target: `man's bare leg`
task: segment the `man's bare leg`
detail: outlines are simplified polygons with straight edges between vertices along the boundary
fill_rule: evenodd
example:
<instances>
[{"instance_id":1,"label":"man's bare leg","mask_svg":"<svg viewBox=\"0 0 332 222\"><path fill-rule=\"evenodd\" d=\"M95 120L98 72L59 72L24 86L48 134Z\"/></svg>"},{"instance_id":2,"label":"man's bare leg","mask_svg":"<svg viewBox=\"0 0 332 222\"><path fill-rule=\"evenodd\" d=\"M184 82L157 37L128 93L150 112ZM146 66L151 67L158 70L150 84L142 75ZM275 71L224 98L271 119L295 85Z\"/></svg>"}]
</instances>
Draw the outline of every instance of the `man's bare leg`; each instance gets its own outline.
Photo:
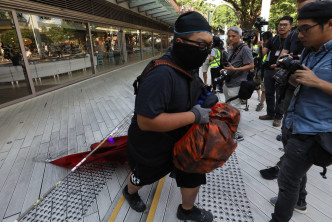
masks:
<instances>
[{"instance_id":1,"label":"man's bare leg","mask_svg":"<svg viewBox=\"0 0 332 222\"><path fill-rule=\"evenodd\" d=\"M127 180L128 182L127 181L128 187L128 192L129 194L133 194L137 192L143 187L141 186L136 186L131 183L130 178L132 174L132 171L129 175Z\"/></svg>"},{"instance_id":2,"label":"man's bare leg","mask_svg":"<svg viewBox=\"0 0 332 222\"><path fill-rule=\"evenodd\" d=\"M263 104L264 104L265 100L266 100L266 96L265 91L262 91L261 98L261 99L260 103Z\"/></svg>"},{"instance_id":3,"label":"man's bare leg","mask_svg":"<svg viewBox=\"0 0 332 222\"><path fill-rule=\"evenodd\" d=\"M204 84L207 85L207 72L203 72L203 76Z\"/></svg>"},{"instance_id":4,"label":"man's bare leg","mask_svg":"<svg viewBox=\"0 0 332 222\"><path fill-rule=\"evenodd\" d=\"M198 186L194 188L181 188L182 200L182 205L179 205L177 212L177 218L181 220L183 220L211 222L213 221L213 214L210 212L203 209L197 208L199 207L194 206L195 201L200 188L200 186Z\"/></svg>"},{"instance_id":5,"label":"man's bare leg","mask_svg":"<svg viewBox=\"0 0 332 222\"><path fill-rule=\"evenodd\" d=\"M200 186L193 188L181 188L182 200L182 208L186 210L191 210L194 205L196 198L200 188Z\"/></svg>"},{"instance_id":6,"label":"man's bare leg","mask_svg":"<svg viewBox=\"0 0 332 222\"><path fill-rule=\"evenodd\" d=\"M131 180L132 173L130 173L128 179L127 186L122 190L123 195L128 202L131 208L138 212L142 212L145 211L146 207L145 203L143 202L138 193L138 190L142 188L142 186L137 186L132 183Z\"/></svg>"}]
</instances>

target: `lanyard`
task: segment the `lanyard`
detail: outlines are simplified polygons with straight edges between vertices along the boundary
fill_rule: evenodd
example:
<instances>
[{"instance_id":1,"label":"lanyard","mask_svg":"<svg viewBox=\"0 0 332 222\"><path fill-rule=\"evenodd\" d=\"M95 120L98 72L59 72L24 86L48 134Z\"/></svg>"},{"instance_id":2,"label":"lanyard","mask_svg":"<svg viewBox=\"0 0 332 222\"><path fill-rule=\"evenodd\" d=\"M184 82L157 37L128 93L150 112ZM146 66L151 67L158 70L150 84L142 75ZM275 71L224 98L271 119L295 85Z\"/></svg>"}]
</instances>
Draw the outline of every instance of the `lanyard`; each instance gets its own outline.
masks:
<instances>
[{"instance_id":1,"label":"lanyard","mask_svg":"<svg viewBox=\"0 0 332 222\"><path fill-rule=\"evenodd\" d=\"M309 69L313 70L316 65L332 50L332 47L330 47L318 61L310 68L307 66L309 60L309 56L306 56L306 60L305 64ZM295 100L294 106L292 111L296 112L295 111L295 108L298 100L299 94L300 90L301 92L302 86L301 84L298 84L294 92ZM318 53L318 54L319 55L321 52Z\"/></svg>"},{"instance_id":2,"label":"lanyard","mask_svg":"<svg viewBox=\"0 0 332 222\"><path fill-rule=\"evenodd\" d=\"M325 57L332 49L332 47L330 47L320 59L310 68L311 70ZM307 56L306 60L305 65L306 66L309 68L308 66L307 66L309 61L309 57ZM322 51L317 54L319 55Z\"/></svg>"},{"instance_id":3,"label":"lanyard","mask_svg":"<svg viewBox=\"0 0 332 222\"><path fill-rule=\"evenodd\" d=\"M278 35L279 43L279 50L281 51L283 49L283 45L281 41L280 35Z\"/></svg>"}]
</instances>

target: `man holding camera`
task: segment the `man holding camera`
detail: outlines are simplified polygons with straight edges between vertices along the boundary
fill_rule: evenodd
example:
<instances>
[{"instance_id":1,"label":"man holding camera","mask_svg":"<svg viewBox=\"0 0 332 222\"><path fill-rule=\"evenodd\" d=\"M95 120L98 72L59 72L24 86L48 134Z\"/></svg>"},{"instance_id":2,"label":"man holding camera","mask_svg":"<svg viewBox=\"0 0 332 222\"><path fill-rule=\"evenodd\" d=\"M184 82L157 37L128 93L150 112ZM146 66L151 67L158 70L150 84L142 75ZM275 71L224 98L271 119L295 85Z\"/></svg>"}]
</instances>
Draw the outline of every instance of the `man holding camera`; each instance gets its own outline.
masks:
<instances>
[{"instance_id":1,"label":"man holding camera","mask_svg":"<svg viewBox=\"0 0 332 222\"><path fill-rule=\"evenodd\" d=\"M259 119L264 120L273 120L273 126L278 127L281 125L281 121L283 116L283 111L279 100L280 94L279 90L275 86L275 81L273 77L276 73L275 69L277 60L279 57L284 44L286 38L289 34L291 30L292 26L293 20L290 16L285 16L279 20L278 29L278 35L271 39L263 49L263 56L268 55L265 63L264 72L264 83L266 96L267 110L267 115L259 116ZM262 42L259 42L259 46L262 47Z\"/></svg>"},{"instance_id":2,"label":"man holding camera","mask_svg":"<svg viewBox=\"0 0 332 222\"><path fill-rule=\"evenodd\" d=\"M300 55L304 47L302 43L298 37L298 33L294 29L288 36L285 41L283 49L280 56L288 55L295 60L299 60ZM295 80L292 80L293 78L290 79L292 84L288 83L285 88L283 102L283 109L285 113L284 119L286 118L288 108L294 93L296 82L294 83ZM278 177L278 173L281 165L281 162L284 157L284 154L280 159L276 166L261 170L260 171L261 176L265 179L270 180L276 179ZM320 0L297 0L297 12L305 5ZM281 138L281 140L284 146L285 146L287 139L286 133L283 133L277 137ZM284 120L281 128L282 132L285 132L284 125ZM296 209L297 211L302 212Z\"/></svg>"},{"instance_id":3,"label":"man holding camera","mask_svg":"<svg viewBox=\"0 0 332 222\"><path fill-rule=\"evenodd\" d=\"M248 71L254 69L254 65L252 53L251 49L241 41L242 35L242 29L238 27L231 27L228 31L228 39L231 47L228 53L229 53L228 66L223 68L227 71L227 77L224 85L223 90L225 97L225 101L231 98L238 96L240 88L241 82L247 80ZM237 98L237 99L230 101L229 104L235 108L239 110L241 109L241 99ZM243 136L240 132L236 132L236 137L239 141L243 140Z\"/></svg>"},{"instance_id":4,"label":"man holding camera","mask_svg":"<svg viewBox=\"0 0 332 222\"><path fill-rule=\"evenodd\" d=\"M270 222L282 222L291 220L295 206L306 209L306 203L305 198L306 194L305 189L307 179L306 173L317 160L317 158L323 158L327 155L332 156L330 142L325 146L324 140L331 140L332 134L332 123L331 125L332 114L331 110L332 102L332 1L323 1L307 4L301 9L298 16L298 36L305 47L311 48L311 52L301 55L301 61L303 68L296 71L293 75L298 84L287 112L288 114L285 121L285 126L288 131L289 136L285 149L285 156L282 162L278 178L279 193L277 198L272 198L271 201L276 206ZM328 153L323 156L318 155L323 148Z\"/></svg>"}]
</instances>

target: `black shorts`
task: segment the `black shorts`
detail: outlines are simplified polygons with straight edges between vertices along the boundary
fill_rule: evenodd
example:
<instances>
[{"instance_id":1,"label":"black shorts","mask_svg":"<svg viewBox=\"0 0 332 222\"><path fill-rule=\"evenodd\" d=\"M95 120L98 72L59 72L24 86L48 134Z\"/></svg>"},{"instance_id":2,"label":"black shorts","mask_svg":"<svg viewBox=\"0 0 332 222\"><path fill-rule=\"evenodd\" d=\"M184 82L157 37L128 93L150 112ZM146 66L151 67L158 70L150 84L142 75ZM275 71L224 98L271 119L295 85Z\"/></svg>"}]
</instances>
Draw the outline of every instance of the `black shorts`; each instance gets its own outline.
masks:
<instances>
[{"instance_id":1,"label":"black shorts","mask_svg":"<svg viewBox=\"0 0 332 222\"><path fill-rule=\"evenodd\" d=\"M203 184L206 184L206 175L198 173L187 173L179 170L175 168L172 162L168 163L155 167L147 166L143 164L137 163L133 157L131 157L129 153L127 153L128 161L130 167L132 172L131 181L134 185L138 186L142 186L154 183L168 174L172 172L172 177L176 179L177 185L178 187L189 188L194 188Z\"/></svg>"}]
</instances>

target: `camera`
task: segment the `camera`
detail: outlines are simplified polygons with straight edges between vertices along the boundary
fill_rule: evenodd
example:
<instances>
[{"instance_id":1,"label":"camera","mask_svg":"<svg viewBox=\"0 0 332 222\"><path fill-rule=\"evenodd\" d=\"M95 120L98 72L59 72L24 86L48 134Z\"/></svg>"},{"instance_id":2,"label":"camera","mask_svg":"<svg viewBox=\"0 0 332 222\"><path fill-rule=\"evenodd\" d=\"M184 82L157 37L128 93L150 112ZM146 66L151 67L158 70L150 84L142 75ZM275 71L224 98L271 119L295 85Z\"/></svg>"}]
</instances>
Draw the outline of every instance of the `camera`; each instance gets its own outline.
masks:
<instances>
[{"instance_id":1,"label":"camera","mask_svg":"<svg viewBox=\"0 0 332 222\"><path fill-rule=\"evenodd\" d=\"M257 29L261 29L264 25L268 25L268 21L267 21L263 18L262 17L258 17L258 19L257 17L255 22L254 25Z\"/></svg>"},{"instance_id":2,"label":"camera","mask_svg":"<svg viewBox=\"0 0 332 222\"><path fill-rule=\"evenodd\" d=\"M251 42L251 38L252 39L256 36L255 31L256 30L244 30L242 36L243 34L243 41L247 42Z\"/></svg>"},{"instance_id":3,"label":"camera","mask_svg":"<svg viewBox=\"0 0 332 222\"><path fill-rule=\"evenodd\" d=\"M278 60L276 65L282 69L276 73L273 77L276 81L277 84L281 85L285 85L287 82L291 74L292 75L297 70L302 70L304 69L302 65L298 62L293 60L292 58L287 55L280 57L280 59Z\"/></svg>"},{"instance_id":4,"label":"camera","mask_svg":"<svg viewBox=\"0 0 332 222\"><path fill-rule=\"evenodd\" d=\"M221 70L221 76L218 77L213 80L218 84L224 81L225 80L227 82L231 81L230 80L230 76L228 75L226 70Z\"/></svg>"}]
</instances>

